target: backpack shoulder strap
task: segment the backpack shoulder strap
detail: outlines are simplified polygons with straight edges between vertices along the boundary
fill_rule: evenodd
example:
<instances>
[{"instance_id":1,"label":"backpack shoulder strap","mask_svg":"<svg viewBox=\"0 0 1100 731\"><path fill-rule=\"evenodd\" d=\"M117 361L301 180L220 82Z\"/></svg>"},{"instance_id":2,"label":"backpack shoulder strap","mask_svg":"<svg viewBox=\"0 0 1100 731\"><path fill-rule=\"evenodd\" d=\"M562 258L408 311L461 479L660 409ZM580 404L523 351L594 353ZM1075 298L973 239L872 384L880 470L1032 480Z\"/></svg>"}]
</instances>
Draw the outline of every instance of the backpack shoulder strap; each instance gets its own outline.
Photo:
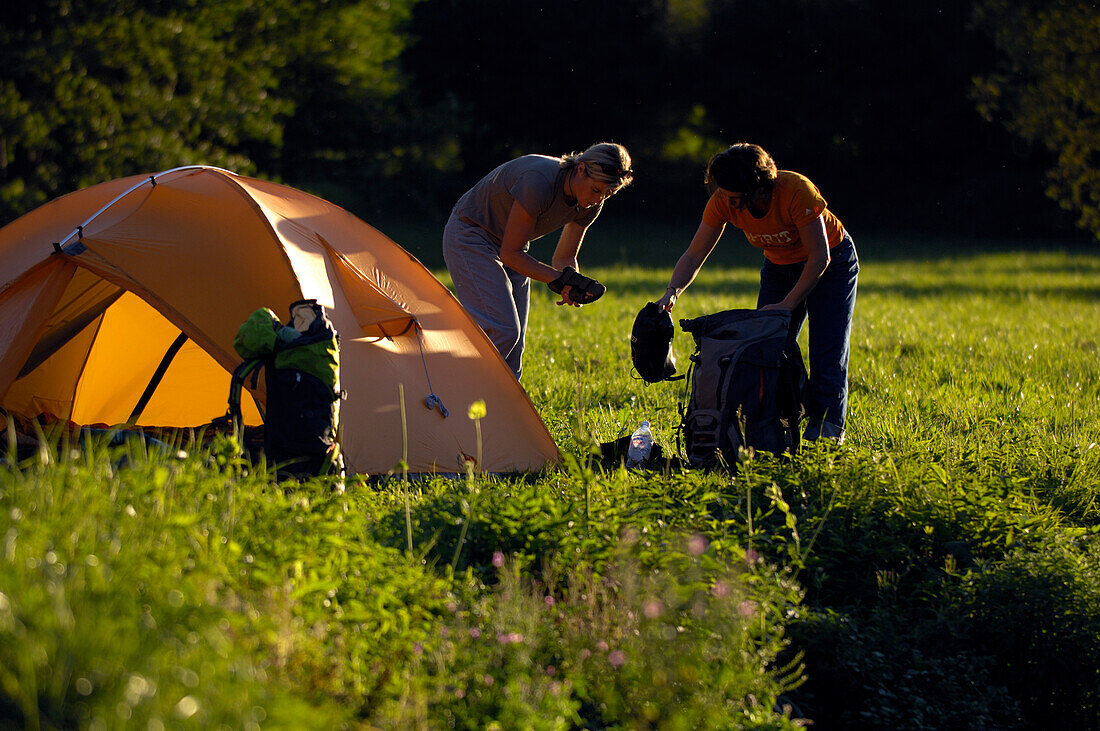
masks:
<instances>
[{"instance_id":1,"label":"backpack shoulder strap","mask_svg":"<svg viewBox=\"0 0 1100 731\"><path fill-rule=\"evenodd\" d=\"M227 415L230 421L236 425L244 424L241 409L241 394L244 382L250 374L252 378L252 388L256 387L261 366L266 362L267 358L263 357L256 357L244 361L234 369L232 374L228 399L228 406Z\"/></svg>"}]
</instances>

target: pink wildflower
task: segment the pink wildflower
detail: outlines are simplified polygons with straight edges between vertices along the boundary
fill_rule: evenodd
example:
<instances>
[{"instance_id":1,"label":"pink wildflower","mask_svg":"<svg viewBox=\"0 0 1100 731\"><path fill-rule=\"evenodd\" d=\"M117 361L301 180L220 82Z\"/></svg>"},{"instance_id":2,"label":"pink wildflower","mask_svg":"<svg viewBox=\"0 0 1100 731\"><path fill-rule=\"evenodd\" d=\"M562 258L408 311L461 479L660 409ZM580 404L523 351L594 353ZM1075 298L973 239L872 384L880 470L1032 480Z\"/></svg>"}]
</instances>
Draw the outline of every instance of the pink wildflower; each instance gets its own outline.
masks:
<instances>
[{"instance_id":1,"label":"pink wildflower","mask_svg":"<svg viewBox=\"0 0 1100 731\"><path fill-rule=\"evenodd\" d=\"M745 600L740 603L738 609L740 615L746 617L752 617L756 612L756 603L750 600Z\"/></svg>"},{"instance_id":2,"label":"pink wildflower","mask_svg":"<svg viewBox=\"0 0 1100 731\"><path fill-rule=\"evenodd\" d=\"M643 606L643 614L649 619L655 619L663 613L663 606L660 601L651 599L645 602Z\"/></svg>"},{"instance_id":3,"label":"pink wildflower","mask_svg":"<svg viewBox=\"0 0 1100 731\"><path fill-rule=\"evenodd\" d=\"M504 557L503 553L499 551L494 551L492 558L492 565L497 568L503 567L504 562Z\"/></svg>"},{"instance_id":4,"label":"pink wildflower","mask_svg":"<svg viewBox=\"0 0 1100 731\"><path fill-rule=\"evenodd\" d=\"M606 652L609 648L609 647L606 641L601 640L596 643L596 649L602 652Z\"/></svg>"},{"instance_id":5,"label":"pink wildflower","mask_svg":"<svg viewBox=\"0 0 1100 731\"><path fill-rule=\"evenodd\" d=\"M625 653L621 650L614 650L608 654L608 660L611 665L616 668L621 667L625 661Z\"/></svg>"},{"instance_id":6,"label":"pink wildflower","mask_svg":"<svg viewBox=\"0 0 1100 731\"><path fill-rule=\"evenodd\" d=\"M707 542L705 538L699 534L695 534L688 539L688 549L691 554L695 556L701 556L705 551L707 546Z\"/></svg>"},{"instance_id":7,"label":"pink wildflower","mask_svg":"<svg viewBox=\"0 0 1100 731\"><path fill-rule=\"evenodd\" d=\"M481 637L481 632L479 628L474 627L469 630L470 637L476 639Z\"/></svg>"}]
</instances>

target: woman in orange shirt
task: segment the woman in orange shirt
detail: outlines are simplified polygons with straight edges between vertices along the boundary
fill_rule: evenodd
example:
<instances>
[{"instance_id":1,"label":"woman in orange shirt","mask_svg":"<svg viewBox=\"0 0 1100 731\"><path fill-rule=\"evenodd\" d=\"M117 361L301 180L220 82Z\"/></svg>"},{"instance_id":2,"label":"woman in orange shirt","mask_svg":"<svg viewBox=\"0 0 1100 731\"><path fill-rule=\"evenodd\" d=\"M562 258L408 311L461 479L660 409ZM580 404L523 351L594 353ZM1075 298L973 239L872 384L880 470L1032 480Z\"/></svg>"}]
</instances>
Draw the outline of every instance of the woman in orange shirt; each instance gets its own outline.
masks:
<instances>
[{"instance_id":1,"label":"woman in orange shirt","mask_svg":"<svg viewBox=\"0 0 1100 731\"><path fill-rule=\"evenodd\" d=\"M843 441L847 407L850 335L860 263L852 239L811 180L797 172L778 170L772 157L758 145L740 142L715 155L707 165L706 182L712 193L691 243L677 263L664 296L658 302L658 306L670 312L682 292L692 282L729 223L742 230L750 244L764 251L757 307L761 309L785 309L791 312L790 339L795 340L808 316L809 325L810 390L808 424L803 438L812 440L822 437Z\"/></svg>"}]
</instances>

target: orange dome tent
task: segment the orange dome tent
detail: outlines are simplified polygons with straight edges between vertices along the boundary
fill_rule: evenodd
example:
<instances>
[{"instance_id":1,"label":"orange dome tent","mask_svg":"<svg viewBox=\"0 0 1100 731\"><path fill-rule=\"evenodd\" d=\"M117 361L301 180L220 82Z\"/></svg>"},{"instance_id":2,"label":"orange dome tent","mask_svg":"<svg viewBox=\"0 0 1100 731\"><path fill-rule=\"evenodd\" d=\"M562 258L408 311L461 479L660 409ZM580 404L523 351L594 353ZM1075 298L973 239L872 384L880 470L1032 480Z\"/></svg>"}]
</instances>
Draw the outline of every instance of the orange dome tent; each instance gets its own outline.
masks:
<instances>
[{"instance_id":1,"label":"orange dome tent","mask_svg":"<svg viewBox=\"0 0 1100 731\"><path fill-rule=\"evenodd\" d=\"M45 414L79 423L173 427L200 426L225 413L230 373L241 360L232 347L237 328L258 307L269 307L285 319L290 302L314 298L325 306L341 337L341 384L347 395L341 407L342 445L349 472L385 473L402 459L403 439L399 384L404 390L409 470L416 472L462 472L464 457L478 454L475 425L466 417L469 404L482 399L487 407L481 423L485 472L535 471L559 460L558 450L522 388L490 342L443 285L419 261L375 229L339 207L298 190L208 167L184 168L114 180L55 199L0 229L0 405L6 412L33 418ZM245 423L259 424L259 410L251 403L245 407ZM253 398L263 405L262 383Z\"/></svg>"}]
</instances>

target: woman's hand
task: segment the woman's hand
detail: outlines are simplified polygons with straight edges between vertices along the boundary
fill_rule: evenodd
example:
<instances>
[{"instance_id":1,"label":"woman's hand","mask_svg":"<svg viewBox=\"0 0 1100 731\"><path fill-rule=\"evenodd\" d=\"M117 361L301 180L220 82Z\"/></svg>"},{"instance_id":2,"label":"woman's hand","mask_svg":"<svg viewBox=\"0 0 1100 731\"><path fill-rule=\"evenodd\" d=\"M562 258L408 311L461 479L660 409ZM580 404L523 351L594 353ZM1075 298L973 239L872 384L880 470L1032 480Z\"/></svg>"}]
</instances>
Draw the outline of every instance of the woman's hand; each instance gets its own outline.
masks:
<instances>
[{"instance_id":1,"label":"woman's hand","mask_svg":"<svg viewBox=\"0 0 1100 731\"><path fill-rule=\"evenodd\" d=\"M561 300L555 303L559 306L568 305L575 307L580 307L584 305L572 301L569 296L572 289L570 286L565 286L560 294Z\"/></svg>"},{"instance_id":2,"label":"woman's hand","mask_svg":"<svg viewBox=\"0 0 1100 731\"><path fill-rule=\"evenodd\" d=\"M656 304L660 310L671 312L679 296L694 279L721 236L724 226L712 227L702 220L688 247L678 260L670 280L670 284L662 297Z\"/></svg>"},{"instance_id":3,"label":"woman's hand","mask_svg":"<svg viewBox=\"0 0 1100 731\"><path fill-rule=\"evenodd\" d=\"M552 291L562 296L562 300L557 303L559 305L568 304L579 306L596 301L606 292L606 287L594 279L581 274L570 266L566 266L559 276L546 284Z\"/></svg>"}]
</instances>

